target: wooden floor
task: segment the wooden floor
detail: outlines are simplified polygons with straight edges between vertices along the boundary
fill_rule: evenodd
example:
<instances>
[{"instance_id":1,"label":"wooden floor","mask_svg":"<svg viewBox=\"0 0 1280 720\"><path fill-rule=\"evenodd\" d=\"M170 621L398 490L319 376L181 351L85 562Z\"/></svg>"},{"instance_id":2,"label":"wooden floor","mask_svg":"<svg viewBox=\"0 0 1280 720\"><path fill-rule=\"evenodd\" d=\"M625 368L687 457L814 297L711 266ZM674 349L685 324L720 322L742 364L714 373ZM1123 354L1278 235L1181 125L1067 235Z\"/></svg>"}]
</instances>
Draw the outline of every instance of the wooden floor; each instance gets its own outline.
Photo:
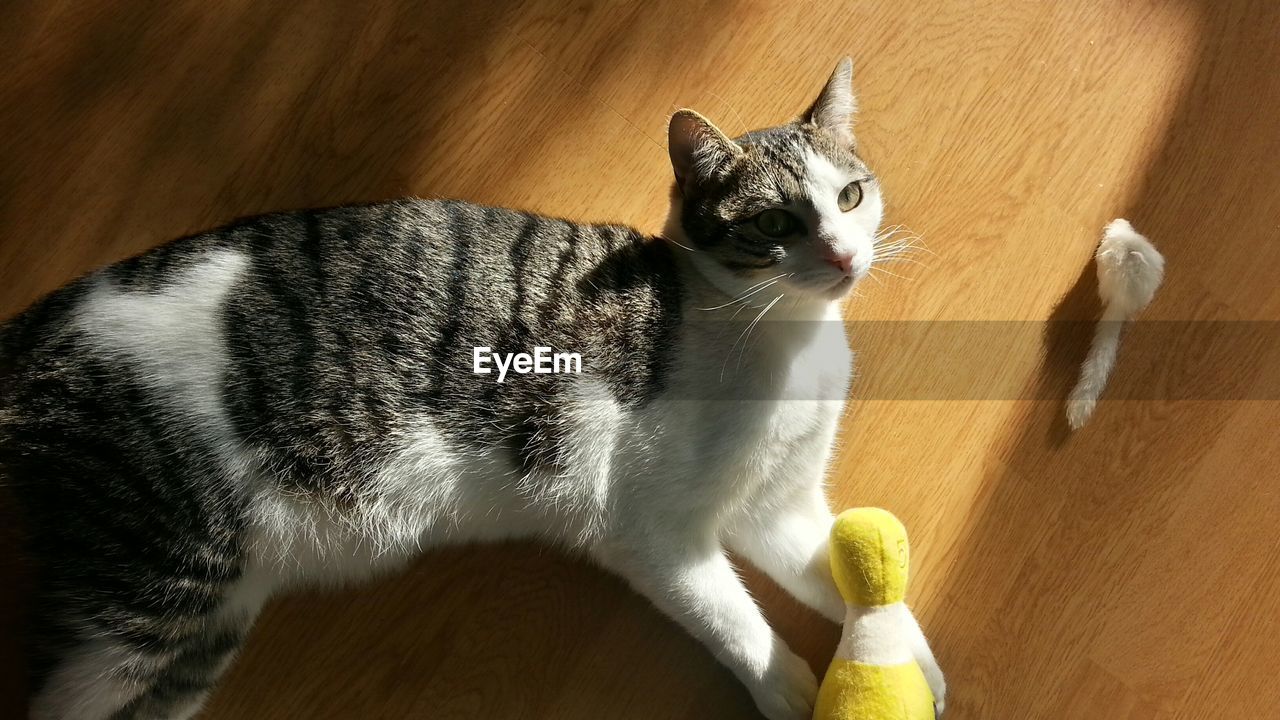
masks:
<instances>
[{"instance_id":1,"label":"wooden floor","mask_svg":"<svg viewBox=\"0 0 1280 720\"><path fill-rule=\"evenodd\" d=\"M0 7L0 318L77 275L177 236L256 212L413 195L457 197L658 229L671 180L664 147L665 118L679 106L695 107L733 133L787 119L809 102L839 54L853 54L863 110L856 132L888 195L887 220L920 234L933 252L864 287L847 312L851 320L938 321L856 324L861 370L833 474L832 505L879 504L899 513L913 533L915 569L911 599L951 680L951 718L1273 718L1280 703L1280 489L1280 323L1280 3L1247 0L808 2L804 1L381 0L354 14L351 3L16 1ZM708 654L617 581L580 561L527 545L434 553L402 575L359 589L301 594L272 603L205 718L753 718L749 697ZM1066 437L1060 405L1083 353L1096 312L1090 255L1102 224L1126 215L1167 254L1168 281L1145 317L1173 322L1136 328L1125 340L1114 388L1128 400L1103 403L1090 427ZM751 581L776 626L821 672L838 632L752 574ZM17 648L21 583L4 579L0 716L16 717L23 702Z\"/></svg>"}]
</instances>

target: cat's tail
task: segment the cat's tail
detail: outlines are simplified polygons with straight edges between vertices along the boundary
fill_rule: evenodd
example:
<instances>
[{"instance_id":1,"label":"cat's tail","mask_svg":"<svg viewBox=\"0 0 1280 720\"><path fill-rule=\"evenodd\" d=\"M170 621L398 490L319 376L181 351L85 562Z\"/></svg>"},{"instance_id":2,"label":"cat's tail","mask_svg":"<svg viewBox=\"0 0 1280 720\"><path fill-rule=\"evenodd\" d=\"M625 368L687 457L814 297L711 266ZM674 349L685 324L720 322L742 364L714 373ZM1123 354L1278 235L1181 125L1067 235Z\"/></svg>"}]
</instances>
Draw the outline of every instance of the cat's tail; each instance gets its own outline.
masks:
<instances>
[{"instance_id":1,"label":"cat's tail","mask_svg":"<svg viewBox=\"0 0 1280 720\"><path fill-rule=\"evenodd\" d=\"M1073 430L1081 428L1091 415L1114 367L1117 356L1122 327L1127 317L1122 308L1114 304L1107 307L1095 330L1089 353L1081 368L1079 379L1068 399L1067 408L1068 423Z\"/></svg>"}]
</instances>

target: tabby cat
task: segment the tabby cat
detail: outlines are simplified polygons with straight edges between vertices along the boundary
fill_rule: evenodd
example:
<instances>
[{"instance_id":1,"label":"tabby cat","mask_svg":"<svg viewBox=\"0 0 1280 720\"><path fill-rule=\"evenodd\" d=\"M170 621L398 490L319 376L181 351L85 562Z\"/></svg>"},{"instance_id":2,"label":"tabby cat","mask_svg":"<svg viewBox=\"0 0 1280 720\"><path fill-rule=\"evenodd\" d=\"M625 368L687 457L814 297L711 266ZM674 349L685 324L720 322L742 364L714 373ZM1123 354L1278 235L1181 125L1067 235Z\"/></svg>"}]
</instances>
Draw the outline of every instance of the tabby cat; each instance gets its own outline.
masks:
<instances>
[{"instance_id":1,"label":"tabby cat","mask_svg":"<svg viewBox=\"0 0 1280 720\"><path fill-rule=\"evenodd\" d=\"M533 537L580 553L619 575L708 647L746 685L764 715L774 720L807 719L817 689L814 674L771 629L725 554L732 550L834 622L845 610L830 577L824 543L831 520L822 481L852 370L839 303L871 268L882 210L879 184L854 150L851 63L845 59L802 119L730 139L694 111L678 111L669 122L669 145L676 183L668 229L657 238L617 225L586 224L461 202L412 199L254 217L164 245L71 282L10 321L0 333L0 473L21 504L38 585L32 647L34 719L191 718L231 661L268 597L302 583L356 579L403 564L425 547ZM476 348L511 354L537 346L581 355L581 372L476 373ZM942 678L922 636L916 649L941 700Z\"/></svg>"}]
</instances>

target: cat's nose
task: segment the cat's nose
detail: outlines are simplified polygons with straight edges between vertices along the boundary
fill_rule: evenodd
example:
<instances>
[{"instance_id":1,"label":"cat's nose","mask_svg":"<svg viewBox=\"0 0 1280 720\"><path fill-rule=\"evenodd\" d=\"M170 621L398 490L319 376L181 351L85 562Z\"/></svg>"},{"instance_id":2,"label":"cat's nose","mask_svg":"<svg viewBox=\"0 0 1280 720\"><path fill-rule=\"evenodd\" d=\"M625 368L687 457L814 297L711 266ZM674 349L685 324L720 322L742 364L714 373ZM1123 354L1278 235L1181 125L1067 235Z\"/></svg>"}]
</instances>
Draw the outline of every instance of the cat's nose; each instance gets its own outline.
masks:
<instances>
[{"instance_id":1,"label":"cat's nose","mask_svg":"<svg viewBox=\"0 0 1280 720\"><path fill-rule=\"evenodd\" d=\"M853 265L854 255L851 253L833 253L824 254L824 259L830 264L839 270L846 276L851 276L853 273Z\"/></svg>"}]
</instances>

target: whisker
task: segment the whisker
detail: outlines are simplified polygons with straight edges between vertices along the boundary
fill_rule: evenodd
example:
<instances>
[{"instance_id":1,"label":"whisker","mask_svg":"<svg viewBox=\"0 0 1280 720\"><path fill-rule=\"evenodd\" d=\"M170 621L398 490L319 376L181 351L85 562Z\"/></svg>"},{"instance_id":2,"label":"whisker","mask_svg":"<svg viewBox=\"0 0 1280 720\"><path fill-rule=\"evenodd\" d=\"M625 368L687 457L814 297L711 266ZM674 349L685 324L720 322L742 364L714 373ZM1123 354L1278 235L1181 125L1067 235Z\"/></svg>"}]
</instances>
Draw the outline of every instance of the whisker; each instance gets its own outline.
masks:
<instances>
[{"instance_id":1,"label":"whisker","mask_svg":"<svg viewBox=\"0 0 1280 720\"><path fill-rule=\"evenodd\" d=\"M737 368L740 368L744 356L749 344L750 334L754 328L761 320L786 294L781 294L765 307L748 326L744 333L745 339L739 354ZM733 348L731 346L730 354Z\"/></svg>"},{"instance_id":2,"label":"whisker","mask_svg":"<svg viewBox=\"0 0 1280 720\"><path fill-rule=\"evenodd\" d=\"M902 246L900 247L893 247L886 249L879 249L874 252L874 257L881 258L886 258L902 256L910 256L916 253L920 248L913 246Z\"/></svg>"},{"instance_id":3,"label":"whisker","mask_svg":"<svg viewBox=\"0 0 1280 720\"><path fill-rule=\"evenodd\" d=\"M884 267L878 267L872 266L870 269L871 273L873 273L877 270L884 273L897 278L908 281L912 280L912 279L893 272L883 268Z\"/></svg>"},{"instance_id":4,"label":"whisker","mask_svg":"<svg viewBox=\"0 0 1280 720\"><path fill-rule=\"evenodd\" d=\"M696 308L702 311L712 311L725 308L735 304L741 304L745 305L744 301L748 298L770 287L780 281L779 278L766 283L762 286L750 291L743 295L736 297L725 303L716 306L704 308Z\"/></svg>"},{"instance_id":5,"label":"whisker","mask_svg":"<svg viewBox=\"0 0 1280 720\"><path fill-rule=\"evenodd\" d=\"M907 256L896 256L892 255L887 257L881 258L877 257L872 261L872 265L881 264L906 263L928 268L928 264Z\"/></svg>"},{"instance_id":6,"label":"whisker","mask_svg":"<svg viewBox=\"0 0 1280 720\"><path fill-rule=\"evenodd\" d=\"M689 252L694 253L699 252L695 249L687 246L667 236L665 239L675 245Z\"/></svg>"},{"instance_id":7,"label":"whisker","mask_svg":"<svg viewBox=\"0 0 1280 720\"><path fill-rule=\"evenodd\" d=\"M874 236L872 244L878 251L877 255L892 256L904 252L916 250L936 256L938 255L929 248L921 236L912 232L903 224L897 224L883 229Z\"/></svg>"},{"instance_id":8,"label":"whisker","mask_svg":"<svg viewBox=\"0 0 1280 720\"><path fill-rule=\"evenodd\" d=\"M903 248L917 250L936 256L939 256L926 245L921 237L917 236L913 236L906 238L902 238L882 246L886 249L892 249Z\"/></svg>"},{"instance_id":9,"label":"whisker","mask_svg":"<svg viewBox=\"0 0 1280 720\"><path fill-rule=\"evenodd\" d=\"M722 323L723 327L716 333L716 340L718 341L723 334L724 328L730 326L739 314L749 305L744 304L739 304L739 306L726 322ZM722 368L722 376L723 374L723 366Z\"/></svg>"},{"instance_id":10,"label":"whisker","mask_svg":"<svg viewBox=\"0 0 1280 720\"><path fill-rule=\"evenodd\" d=\"M783 273L774 277L751 286L746 289L743 294L736 297L723 304L708 308L697 308L698 310L709 311L721 309L740 302L753 295L788 277L792 276L795 273Z\"/></svg>"},{"instance_id":11,"label":"whisker","mask_svg":"<svg viewBox=\"0 0 1280 720\"><path fill-rule=\"evenodd\" d=\"M917 244L919 237L912 237L900 238L890 242L873 244L873 247L888 249L899 248L922 248L925 246Z\"/></svg>"},{"instance_id":12,"label":"whisker","mask_svg":"<svg viewBox=\"0 0 1280 720\"><path fill-rule=\"evenodd\" d=\"M899 229L881 233L874 236L874 242L877 244L883 243L895 238L899 238L904 236L910 238L916 238L919 236L910 233L910 231L903 229Z\"/></svg>"},{"instance_id":13,"label":"whisker","mask_svg":"<svg viewBox=\"0 0 1280 720\"><path fill-rule=\"evenodd\" d=\"M901 254L907 254L920 249L917 245L893 245L885 248L877 249L877 255L882 256L891 256Z\"/></svg>"},{"instance_id":14,"label":"whisker","mask_svg":"<svg viewBox=\"0 0 1280 720\"><path fill-rule=\"evenodd\" d=\"M749 334L762 317L780 300L786 295L780 293L776 298L762 309L760 313L756 316L730 348L722 365L720 380L722 383L724 374L728 362L732 355L732 352L744 338L749 338ZM739 356L738 368L740 369L743 352ZM743 351L744 353L746 348L744 344Z\"/></svg>"}]
</instances>

